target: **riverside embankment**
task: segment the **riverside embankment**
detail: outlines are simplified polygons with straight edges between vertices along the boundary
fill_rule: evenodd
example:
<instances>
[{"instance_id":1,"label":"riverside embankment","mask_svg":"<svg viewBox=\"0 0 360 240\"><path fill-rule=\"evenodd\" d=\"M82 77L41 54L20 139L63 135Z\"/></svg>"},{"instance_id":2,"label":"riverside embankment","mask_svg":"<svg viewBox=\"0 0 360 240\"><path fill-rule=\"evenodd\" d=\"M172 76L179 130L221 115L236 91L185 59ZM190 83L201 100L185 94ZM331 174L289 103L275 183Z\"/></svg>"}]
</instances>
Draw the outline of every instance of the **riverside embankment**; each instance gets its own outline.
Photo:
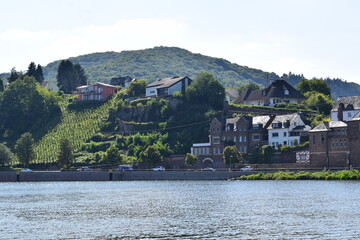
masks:
<instances>
[{"instance_id":1,"label":"riverside embankment","mask_svg":"<svg viewBox=\"0 0 360 240\"><path fill-rule=\"evenodd\" d=\"M104 171L89 171L75 172L45 171L35 171L26 173L22 172L18 173L14 172L0 172L0 182L31 182L54 181L131 181L164 180L225 180L243 175L253 174L254 172L224 171L123 171L125 172L117 171L110 172Z\"/></svg>"}]
</instances>

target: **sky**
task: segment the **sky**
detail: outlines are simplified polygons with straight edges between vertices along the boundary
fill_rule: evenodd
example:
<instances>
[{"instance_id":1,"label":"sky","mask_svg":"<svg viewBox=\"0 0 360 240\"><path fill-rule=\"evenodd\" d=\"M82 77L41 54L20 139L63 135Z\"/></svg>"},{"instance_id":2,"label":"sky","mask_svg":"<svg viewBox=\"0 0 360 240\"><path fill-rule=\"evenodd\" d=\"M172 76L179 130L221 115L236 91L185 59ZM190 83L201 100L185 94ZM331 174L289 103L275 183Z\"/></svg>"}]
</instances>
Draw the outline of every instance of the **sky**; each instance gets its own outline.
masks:
<instances>
[{"instance_id":1,"label":"sky","mask_svg":"<svg viewBox=\"0 0 360 240\"><path fill-rule=\"evenodd\" d=\"M347 81L360 83L360 1L352 0L224 0L64 0L0 0L2 8L0 16L0 72L9 72L14 66L18 71L25 70L31 61L44 66L53 61L95 52L137 50L159 46L180 47L195 53L226 59L237 64L280 74L287 73L304 74L305 78L321 77L340 78Z\"/></svg>"}]
</instances>

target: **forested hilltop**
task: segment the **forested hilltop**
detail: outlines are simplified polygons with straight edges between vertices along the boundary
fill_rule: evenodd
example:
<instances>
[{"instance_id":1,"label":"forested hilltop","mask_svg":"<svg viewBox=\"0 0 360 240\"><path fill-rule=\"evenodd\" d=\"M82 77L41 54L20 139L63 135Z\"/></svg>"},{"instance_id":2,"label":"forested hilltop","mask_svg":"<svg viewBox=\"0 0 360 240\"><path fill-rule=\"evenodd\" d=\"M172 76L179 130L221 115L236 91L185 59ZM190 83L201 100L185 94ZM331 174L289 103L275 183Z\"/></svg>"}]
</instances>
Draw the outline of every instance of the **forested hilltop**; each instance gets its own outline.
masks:
<instances>
[{"instance_id":1,"label":"forested hilltop","mask_svg":"<svg viewBox=\"0 0 360 240\"><path fill-rule=\"evenodd\" d=\"M304 77L302 74L287 73L282 76L278 76L274 73L270 73L229 62L224 59L211 57L193 53L187 50L175 47L156 47L149 49L132 51L112 52L95 53L69 58L72 62L81 64L88 75L89 82L101 81L99 82L109 83L111 78L122 76L130 76L139 79L144 79L149 83L154 81L158 78L163 78L171 76L188 76L193 79L199 72L207 72L211 73L223 84L225 88L238 87L244 83L255 82L264 86L268 85L268 79L282 77L294 86ZM332 96L335 100L339 96L349 96L360 95L360 85L355 83L349 83L340 79L333 79L325 78L326 83L330 86L332 92ZM55 82L57 71L60 61L61 60L50 63L44 67L44 74L45 80ZM1 74L4 80L7 75ZM312 76L304 76L311 80Z\"/></svg>"}]
</instances>

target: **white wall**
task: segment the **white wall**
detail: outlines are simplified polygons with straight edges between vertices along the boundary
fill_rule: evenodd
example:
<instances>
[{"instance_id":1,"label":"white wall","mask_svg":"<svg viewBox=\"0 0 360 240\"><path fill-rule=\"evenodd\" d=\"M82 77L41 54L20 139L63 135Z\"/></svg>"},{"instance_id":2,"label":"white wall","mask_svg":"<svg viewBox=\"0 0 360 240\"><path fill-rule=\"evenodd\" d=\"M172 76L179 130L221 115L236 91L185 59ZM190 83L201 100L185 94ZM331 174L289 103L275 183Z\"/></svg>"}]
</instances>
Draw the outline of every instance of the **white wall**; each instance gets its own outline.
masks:
<instances>
[{"instance_id":1,"label":"white wall","mask_svg":"<svg viewBox=\"0 0 360 240\"><path fill-rule=\"evenodd\" d=\"M156 86L152 87L146 88L146 97L153 96L157 96L157 90L155 89L159 86Z\"/></svg>"},{"instance_id":2,"label":"white wall","mask_svg":"<svg viewBox=\"0 0 360 240\"><path fill-rule=\"evenodd\" d=\"M343 121L345 121L353 118L356 114L360 112L360 110L344 110L343 113ZM331 114L331 120L334 121L339 121L338 118L338 111L332 111Z\"/></svg>"}]
</instances>

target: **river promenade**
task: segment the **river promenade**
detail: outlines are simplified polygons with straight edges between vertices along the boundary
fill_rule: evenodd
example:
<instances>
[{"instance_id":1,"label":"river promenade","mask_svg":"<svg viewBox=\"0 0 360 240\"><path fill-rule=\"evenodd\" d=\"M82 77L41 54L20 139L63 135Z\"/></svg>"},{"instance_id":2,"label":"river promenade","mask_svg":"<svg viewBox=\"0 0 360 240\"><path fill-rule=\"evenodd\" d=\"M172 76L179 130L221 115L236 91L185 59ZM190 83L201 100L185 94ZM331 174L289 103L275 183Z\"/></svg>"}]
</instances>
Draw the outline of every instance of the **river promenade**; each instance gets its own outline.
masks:
<instances>
[{"instance_id":1,"label":"river promenade","mask_svg":"<svg viewBox=\"0 0 360 240\"><path fill-rule=\"evenodd\" d=\"M22 172L18 173L14 172L0 172L0 182L35 182L58 181L136 181L159 180L226 180L233 177L237 177L243 175L248 175L256 172L224 171L123 171L115 171L111 172L105 171L63 171L65 172L57 171L35 171L26 173Z\"/></svg>"}]
</instances>

